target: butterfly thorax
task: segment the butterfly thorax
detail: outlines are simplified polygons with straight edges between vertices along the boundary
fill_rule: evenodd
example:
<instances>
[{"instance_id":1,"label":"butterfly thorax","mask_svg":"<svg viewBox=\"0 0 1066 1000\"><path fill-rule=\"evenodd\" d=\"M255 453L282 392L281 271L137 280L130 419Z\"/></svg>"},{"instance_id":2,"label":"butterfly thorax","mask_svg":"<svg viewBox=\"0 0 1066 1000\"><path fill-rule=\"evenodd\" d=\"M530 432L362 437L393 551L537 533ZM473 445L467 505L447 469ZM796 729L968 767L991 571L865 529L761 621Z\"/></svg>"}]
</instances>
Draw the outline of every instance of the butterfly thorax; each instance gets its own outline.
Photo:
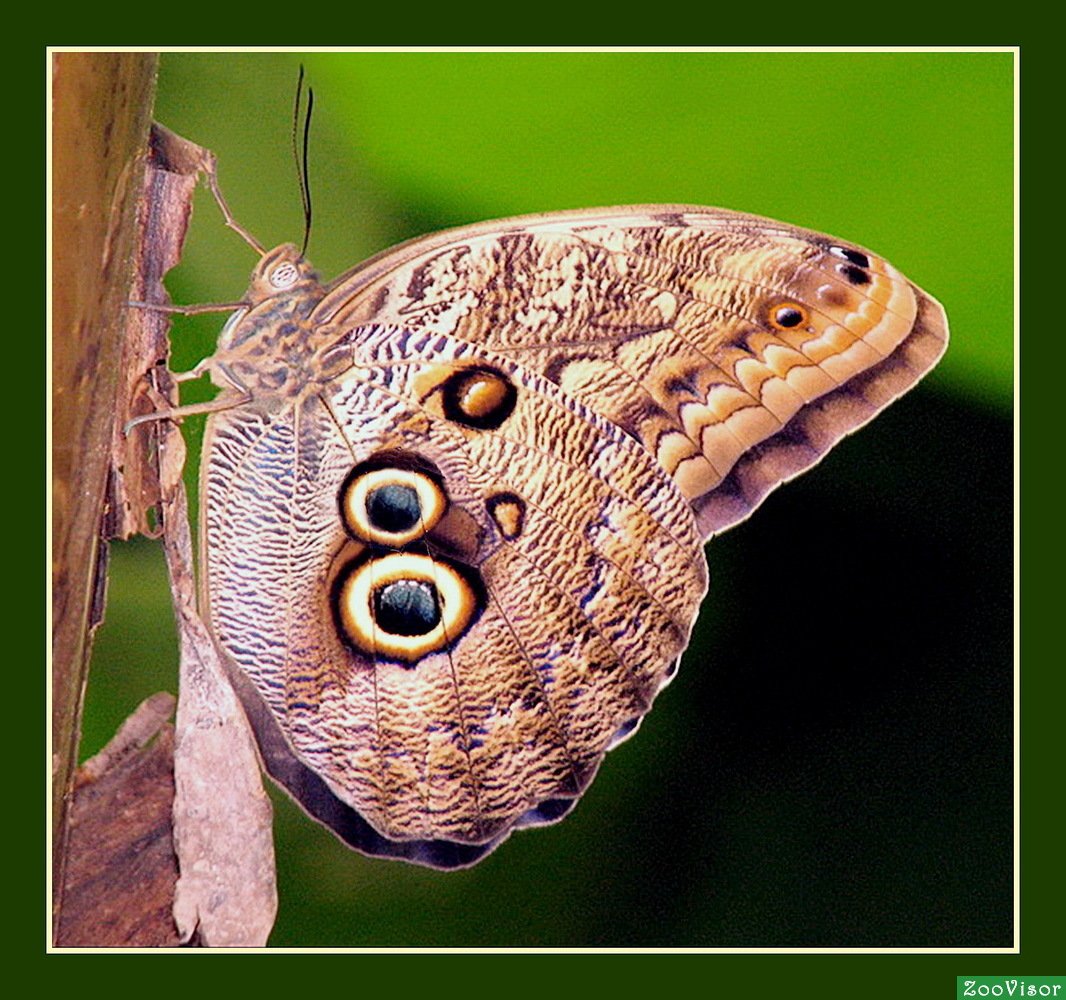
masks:
<instances>
[{"instance_id":1,"label":"butterfly thorax","mask_svg":"<svg viewBox=\"0 0 1066 1000\"><path fill-rule=\"evenodd\" d=\"M247 304L232 314L220 334L215 354L210 359L213 381L222 388L238 387L257 401L283 403L296 397L319 375L316 359L323 350L322 338L309 319L325 290L310 265L292 244L284 244L265 254L253 273L243 301Z\"/></svg>"}]
</instances>

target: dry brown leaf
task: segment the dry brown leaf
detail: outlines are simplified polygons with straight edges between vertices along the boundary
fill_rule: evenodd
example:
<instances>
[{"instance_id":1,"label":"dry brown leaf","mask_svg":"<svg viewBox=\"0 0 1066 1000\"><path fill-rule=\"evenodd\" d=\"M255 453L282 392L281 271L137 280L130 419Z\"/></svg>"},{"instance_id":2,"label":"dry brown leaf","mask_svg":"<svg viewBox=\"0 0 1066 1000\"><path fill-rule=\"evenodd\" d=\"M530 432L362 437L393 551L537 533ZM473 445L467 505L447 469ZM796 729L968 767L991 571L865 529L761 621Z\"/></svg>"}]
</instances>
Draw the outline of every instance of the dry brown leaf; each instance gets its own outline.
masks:
<instances>
[{"instance_id":1,"label":"dry brown leaf","mask_svg":"<svg viewBox=\"0 0 1066 1000\"><path fill-rule=\"evenodd\" d=\"M158 477L164 546L180 640L180 672L175 751L174 839L180 868L173 911L182 941L212 946L260 946L266 943L277 909L270 803L263 789L257 755L249 727L228 682L214 642L198 614L186 496L181 477L186 451L180 431L168 420L139 425L158 437L160 462ZM162 202L147 233L142 290L149 301L163 301L162 275L176 262L187 223L191 186L211 154L160 127L153 126L150 199ZM165 314L143 310L165 327Z\"/></svg>"}]
</instances>

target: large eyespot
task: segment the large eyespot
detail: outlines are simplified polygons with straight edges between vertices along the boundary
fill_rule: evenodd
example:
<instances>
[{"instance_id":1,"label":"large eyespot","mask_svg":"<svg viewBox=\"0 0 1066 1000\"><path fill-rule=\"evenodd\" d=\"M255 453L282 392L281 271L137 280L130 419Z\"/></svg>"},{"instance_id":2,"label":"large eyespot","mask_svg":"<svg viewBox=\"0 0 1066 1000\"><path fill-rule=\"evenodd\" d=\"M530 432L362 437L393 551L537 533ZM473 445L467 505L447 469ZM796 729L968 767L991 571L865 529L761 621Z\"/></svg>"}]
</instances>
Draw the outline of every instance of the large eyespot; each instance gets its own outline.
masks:
<instances>
[{"instance_id":1,"label":"large eyespot","mask_svg":"<svg viewBox=\"0 0 1066 1000\"><path fill-rule=\"evenodd\" d=\"M447 506L447 499L441 485L425 471L393 466L378 467L365 463L355 468L345 481L339 496L342 519L349 532L360 539L393 547L400 547L428 533L439 521Z\"/></svg>"},{"instance_id":2,"label":"large eyespot","mask_svg":"<svg viewBox=\"0 0 1066 1000\"><path fill-rule=\"evenodd\" d=\"M501 426L514 410L517 398L517 389L506 375L496 369L485 366L461 368L441 384L443 414L446 418L476 429L495 429Z\"/></svg>"},{"instance_id":3,"label":"large eyespot","mask_svg":"<svg viewBox=\"0 0 1066 1000\"><path fill-rule=\"evenodd\" d=\"M340 575L334 593L335 618L342 640L354 649L377 658L391 659L412 664L426 655L446 649L461 637L484 605L484 591L474 570L443 559L405 552L355 562Z\"/></svg>"}]
</instances>

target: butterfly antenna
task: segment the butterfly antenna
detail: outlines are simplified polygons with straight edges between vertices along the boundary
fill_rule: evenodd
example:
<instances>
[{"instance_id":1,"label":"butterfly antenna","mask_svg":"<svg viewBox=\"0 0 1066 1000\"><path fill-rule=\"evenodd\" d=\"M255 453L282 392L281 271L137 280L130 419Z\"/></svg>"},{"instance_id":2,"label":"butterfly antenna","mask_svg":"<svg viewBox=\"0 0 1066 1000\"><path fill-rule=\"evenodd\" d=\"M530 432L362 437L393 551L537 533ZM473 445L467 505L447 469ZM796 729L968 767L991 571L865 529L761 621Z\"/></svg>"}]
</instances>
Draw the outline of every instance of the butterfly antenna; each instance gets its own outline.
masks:
<instances>
[{"instance_id":1,"label":"butterfly antenna","mask_svg":"<svg viewBox=\"0 0 1066 1000\"><path fill-rule=\"evenodd\" d=\"M300 114L304 75L304 68L301 63L299 74L293 117L292 146L299 181L304 218L304 238L301 250L301 257L306 252L311 230L312 210L309 180L309 137L313 106L313 89L308 86L306 111L303 117L302 143L300 139Z\"/></svg>"}]
</instances>

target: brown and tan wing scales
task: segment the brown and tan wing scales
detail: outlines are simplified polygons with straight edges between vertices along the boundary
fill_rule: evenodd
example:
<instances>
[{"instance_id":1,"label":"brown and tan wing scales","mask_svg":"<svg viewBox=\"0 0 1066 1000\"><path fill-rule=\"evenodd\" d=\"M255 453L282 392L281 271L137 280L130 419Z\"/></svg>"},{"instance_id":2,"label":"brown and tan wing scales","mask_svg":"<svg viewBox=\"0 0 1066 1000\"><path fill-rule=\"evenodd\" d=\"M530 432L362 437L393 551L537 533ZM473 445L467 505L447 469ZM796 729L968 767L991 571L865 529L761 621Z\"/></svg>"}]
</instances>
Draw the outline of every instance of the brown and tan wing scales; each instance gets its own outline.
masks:
<instances>
[{"instance_id":1,"label":"brown and tan wing scales","mask_svg":"<svg viewBox=\"0 0 1066 1000\"><path fill-rule=\"evenodd\" d=\"M751 216L685 206L648 206L526 218L473 226L404 244L323 287L293 247L264 254L244 300L204 367L226 391L208 422L201 479L203 604L254 726L267 769L308 811L359 850L447 868L472 864L518 827L554 821L572 807L612 745L632 732L676 667L707 586L702 540L746 516L772 488L806 468L930 369L947 343L943 310L883 260L853 245Z\"/></svg>"},{"instance_id":2,"label":"brown and tan wing scales","mask_svg":"<svg viewBox=\"0 0 1066 1000\"><path fill-rule=\"evenodd\" d=\"M749 215L691 206L637 206L503 221L447 232L407 244L373 259L334 282L315 314L320 323L344 325L383 321L448 333L505 354L546 377L638 439L654 454L694 505L705 538L746 517L771 489L814 464L839 440L913 385L942 356L948 337L942 307L874 253L827 236Z\"/></svg>"},{"instance_id":3,"label":"brown and tan wing scales","mask_svg":"<svg viewBox=\"0 0 1066 1000\"><path fill-rule=\"evenodd\" d=\"M324 392L307 396L279 415L239 407L211 418L204 475L207 602L214 631L233 663L268 763L280 781L293 767L285 747L301 761L294 794L311 782L320 786L302 799L311 813L340 814L347 837L363 849L445 865L469 863L516 826L560 817L589 782L607 748L645 713L683 650L706 586L705 565L691 508L643 447L542 378L507 359L440 335L386 327L362 327L335 349L351 352L352 366ZM373 546L350 536L338 514L338 499L353 471L381 454L401 468L430 468L446 487L448 510L439 523L402 553L432 557L431 574L461 566L475 606L471 621L414 660L382 650L372 631L360 645L359 620L339 625L335 603L341 576L388 572ZM498 428L476 428L448 418L444 391L471 368L500 373L516 391L507 418ZM326 792L359 816L321 801Z\"/></svg>"}]
</instances>

